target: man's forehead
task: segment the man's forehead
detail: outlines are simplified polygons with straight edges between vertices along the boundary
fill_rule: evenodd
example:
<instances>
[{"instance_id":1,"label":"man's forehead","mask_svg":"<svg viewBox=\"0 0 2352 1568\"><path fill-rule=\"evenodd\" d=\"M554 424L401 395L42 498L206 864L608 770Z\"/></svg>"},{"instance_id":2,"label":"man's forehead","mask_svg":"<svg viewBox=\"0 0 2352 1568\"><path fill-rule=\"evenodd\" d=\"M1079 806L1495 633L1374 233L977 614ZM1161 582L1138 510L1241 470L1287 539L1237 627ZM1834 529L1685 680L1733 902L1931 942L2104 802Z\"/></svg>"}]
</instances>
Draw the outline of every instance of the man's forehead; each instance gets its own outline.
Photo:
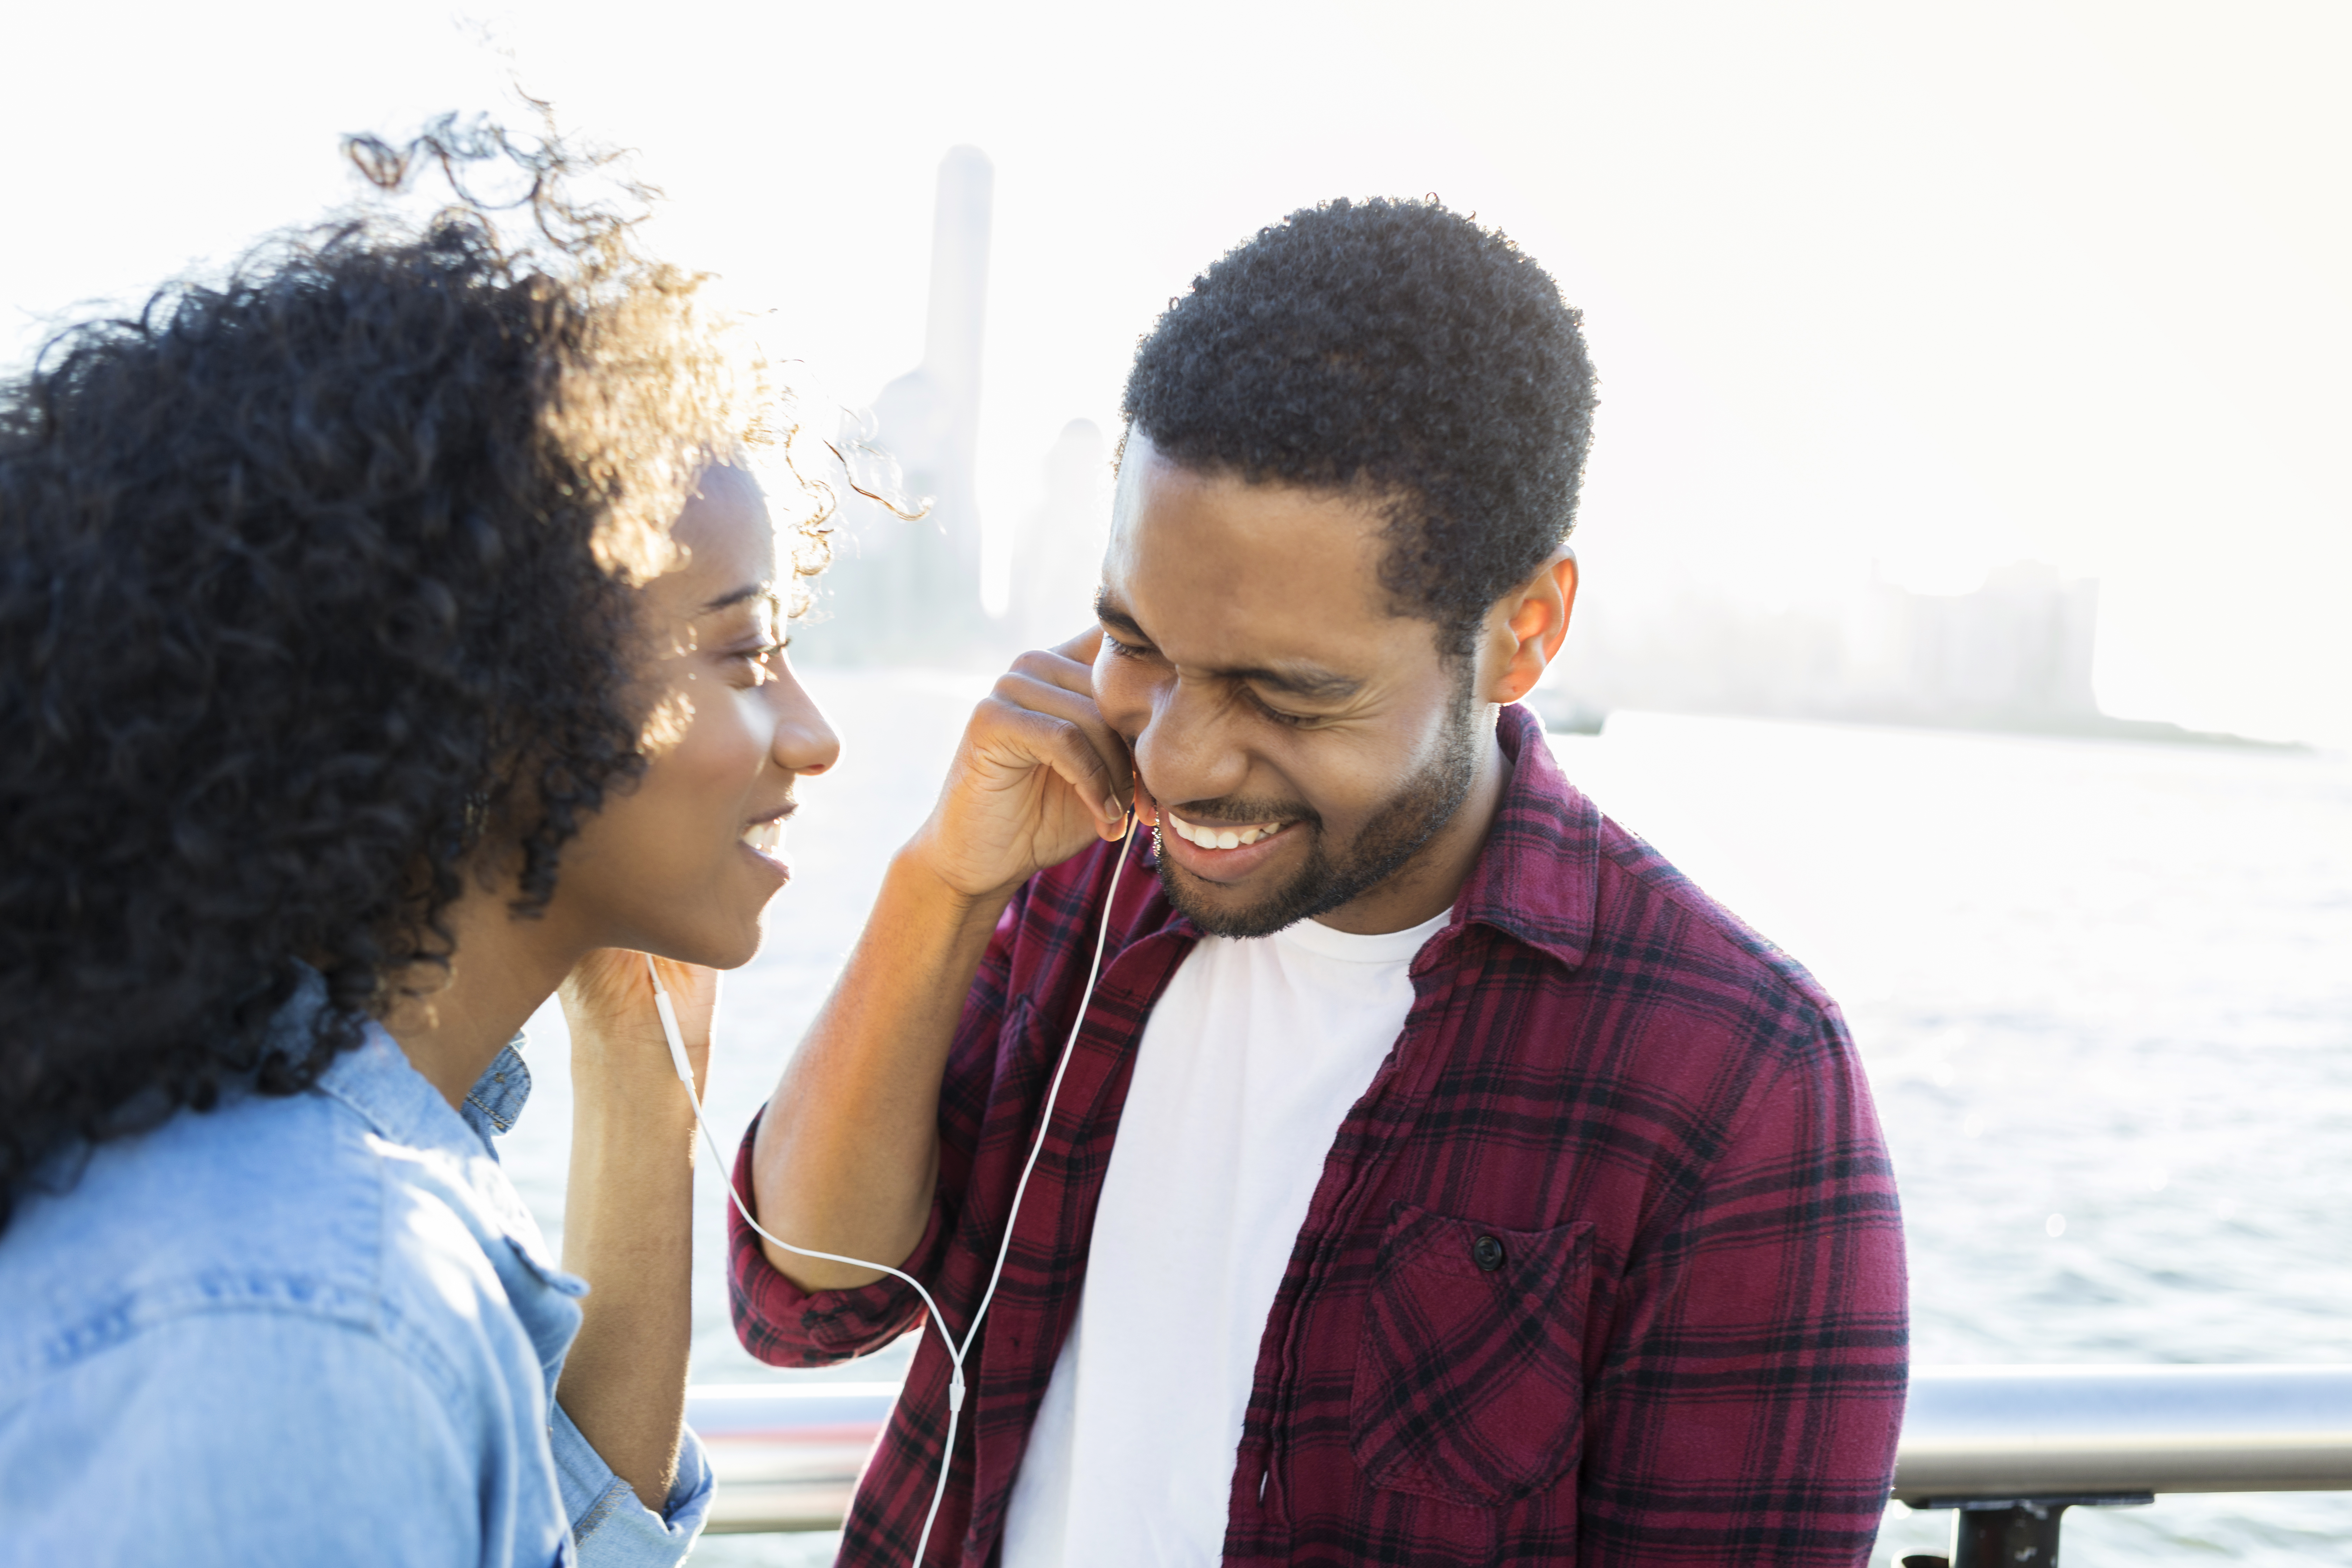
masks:
<instances>
[{"instance_id":1,"label":"man's forehead","mask_svg":"<svg viewBox=\"0 0 2352 1568\"><path fill-rule=\"evenodd\" d=\"M1312 647L1389 632L1389 597L1378 579L1386 547L1387 510L1378 497L1362 493L1249 480L1228 470L1202 471L1178 464L1138 436L1127 447L1103 575L1113 604L1164 643L1179 633L1270 651L1266 645L1288 644L1291 657L1305 657Z\"/></svg>"},{"instance_id":2,"label":"man's forehead","mask_svg":"<svg viewBox=\"0 0 2352 1568\"><path fill-rule=\"evenodd\" d=\"M1160 448L1143 431L1131 429L1121 440L1116 470L1113 501L1114 526L1152 506L1219 495L1253 498L1275 510L1294 505L1332 509L1347 514L1357 528L1377 530L1386 527L1391 504L1399 492L1364 481L1326 485L1268 477L1250 478L1241 470L1218 463L1194 464Z\"/></svg>"}]
</instances>

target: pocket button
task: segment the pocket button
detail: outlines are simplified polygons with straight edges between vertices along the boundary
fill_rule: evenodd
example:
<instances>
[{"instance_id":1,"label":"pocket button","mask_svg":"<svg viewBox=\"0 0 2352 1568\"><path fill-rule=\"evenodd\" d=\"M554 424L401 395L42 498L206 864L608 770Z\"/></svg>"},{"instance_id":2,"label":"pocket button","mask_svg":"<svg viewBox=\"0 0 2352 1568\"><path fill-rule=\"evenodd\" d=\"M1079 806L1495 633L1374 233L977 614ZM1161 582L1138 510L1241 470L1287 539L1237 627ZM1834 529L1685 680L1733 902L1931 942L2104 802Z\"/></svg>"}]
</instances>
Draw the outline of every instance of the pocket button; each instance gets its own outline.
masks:
<instances>
[{"instance_id":1,"label":"pocket button","mask_svg":"<svg viewBox=\"0 0 2352 1568\"><path fill-rule=\"evenodd\" d=\"M1480 1270L1490 1273L1501 1268L1506 1258L1504 1246L1492 1235L1480 1235L1474 1241L1471 1249L1472 1259Z\"/></svg>"}]
</instances>

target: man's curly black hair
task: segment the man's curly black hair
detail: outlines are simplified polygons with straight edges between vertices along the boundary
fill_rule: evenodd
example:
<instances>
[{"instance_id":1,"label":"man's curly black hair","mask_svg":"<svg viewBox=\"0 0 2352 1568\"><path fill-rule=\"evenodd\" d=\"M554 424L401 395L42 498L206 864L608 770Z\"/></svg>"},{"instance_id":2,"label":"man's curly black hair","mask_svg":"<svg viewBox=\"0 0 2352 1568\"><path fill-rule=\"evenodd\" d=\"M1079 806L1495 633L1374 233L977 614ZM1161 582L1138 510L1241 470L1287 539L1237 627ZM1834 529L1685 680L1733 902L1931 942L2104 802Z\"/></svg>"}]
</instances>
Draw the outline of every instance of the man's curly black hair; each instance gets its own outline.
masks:
<instances>
[{"instance_id":1,"label":"man's curly black hair","mask_svg":"<svg viewBox=\"0 0 2352 1568\"><path fill-rule=\"evenodd\" d=\"M1434 621L1448 657L1466 657L1487 609L1535 571L1571 530L1596 396L1578 311L1565 304L1552 278L1512 242L1431 200L1338 200L1296 212L1223 257L1171 303L1142 343L1125 389L1124 417L1164 455L1186 468L1318 489L1365 489L1390 500L1391 520L1381 580L1398 612Z\"/></svg>"},{"instance_id":2,"label":"man's curly black hair","mask_svg":"<svg viewBox=\"0 0 2352 1568\"><path fill-rule=\"evenodd\" d=\"M446 961L446 911L490 861L515 876L520 910L544 906L565 845L606 798L639 774L633 588L668 561L667 531L701 468L773 432L763 381L696 300L697 279L639 254L632 218L574 197L582 157L447 120L404 148L356 138L347 150L375 184L395 192L437 163L458 198L419 226L373 210L264 243L222 280L167 285L137 315L70 328L0 392L0 1226L38 1166L65 1149L212 1105L234 1081L279 1095L305 1088L394 1000L416 964ZM309 966L324 978L327 1005L297 1038L270 1038L268 1026ZM495 169L530 193L496 209L467 195L468 178ZM804 573L822 563L821 510L793 552Z\"/></svg>"}]
</instances>

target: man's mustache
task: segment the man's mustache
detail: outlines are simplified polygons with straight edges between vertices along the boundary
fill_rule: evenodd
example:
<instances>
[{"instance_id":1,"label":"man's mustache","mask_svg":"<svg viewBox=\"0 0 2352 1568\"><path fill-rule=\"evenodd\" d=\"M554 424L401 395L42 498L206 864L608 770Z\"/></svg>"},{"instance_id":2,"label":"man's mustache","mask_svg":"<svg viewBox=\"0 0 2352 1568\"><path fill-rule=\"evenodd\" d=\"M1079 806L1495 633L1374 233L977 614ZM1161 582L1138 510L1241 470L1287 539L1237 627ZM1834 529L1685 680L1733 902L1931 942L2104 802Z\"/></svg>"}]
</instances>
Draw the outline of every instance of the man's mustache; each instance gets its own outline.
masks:
<instances>
[{"instance_id":1,"label":"man's mustache","mask_svg":"<svg viewBox=\"0 0 2352 1568\"><path fill-rule=\"evenodd\" d=\"M1217 797L1187 802L1170 801L1150 787L1139 771L1136 779L1143 795L1160 810L1172 811L1189 822L1201 825L1225 824L1238 826L1268 822L1301 823L1320 827L1320 816L1302 801L1281 802L1237 796Z\"/></svg>"}]
</instances>

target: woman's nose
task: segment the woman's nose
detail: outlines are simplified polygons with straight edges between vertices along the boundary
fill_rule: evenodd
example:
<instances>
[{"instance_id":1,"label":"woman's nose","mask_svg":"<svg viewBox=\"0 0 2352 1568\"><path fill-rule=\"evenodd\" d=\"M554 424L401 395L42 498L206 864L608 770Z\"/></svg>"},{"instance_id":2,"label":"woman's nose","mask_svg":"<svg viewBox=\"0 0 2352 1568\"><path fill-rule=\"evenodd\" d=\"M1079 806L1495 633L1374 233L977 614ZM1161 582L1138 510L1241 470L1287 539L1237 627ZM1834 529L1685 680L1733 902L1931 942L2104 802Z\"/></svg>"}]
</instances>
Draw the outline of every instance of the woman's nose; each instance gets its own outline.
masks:
<instances>
[{"instance_id":1,"label":"woman's nose","mask_svg":"<svg viewBox=\"0 0 2352 1568\"><path fill-rule=\"evenodd\" d=\"M841 742L816 702L788 669L777 683L777 716L771 753L778 766L797 775L814 775L829 769L838 761Z\"/></svg>"}]
</instances>

